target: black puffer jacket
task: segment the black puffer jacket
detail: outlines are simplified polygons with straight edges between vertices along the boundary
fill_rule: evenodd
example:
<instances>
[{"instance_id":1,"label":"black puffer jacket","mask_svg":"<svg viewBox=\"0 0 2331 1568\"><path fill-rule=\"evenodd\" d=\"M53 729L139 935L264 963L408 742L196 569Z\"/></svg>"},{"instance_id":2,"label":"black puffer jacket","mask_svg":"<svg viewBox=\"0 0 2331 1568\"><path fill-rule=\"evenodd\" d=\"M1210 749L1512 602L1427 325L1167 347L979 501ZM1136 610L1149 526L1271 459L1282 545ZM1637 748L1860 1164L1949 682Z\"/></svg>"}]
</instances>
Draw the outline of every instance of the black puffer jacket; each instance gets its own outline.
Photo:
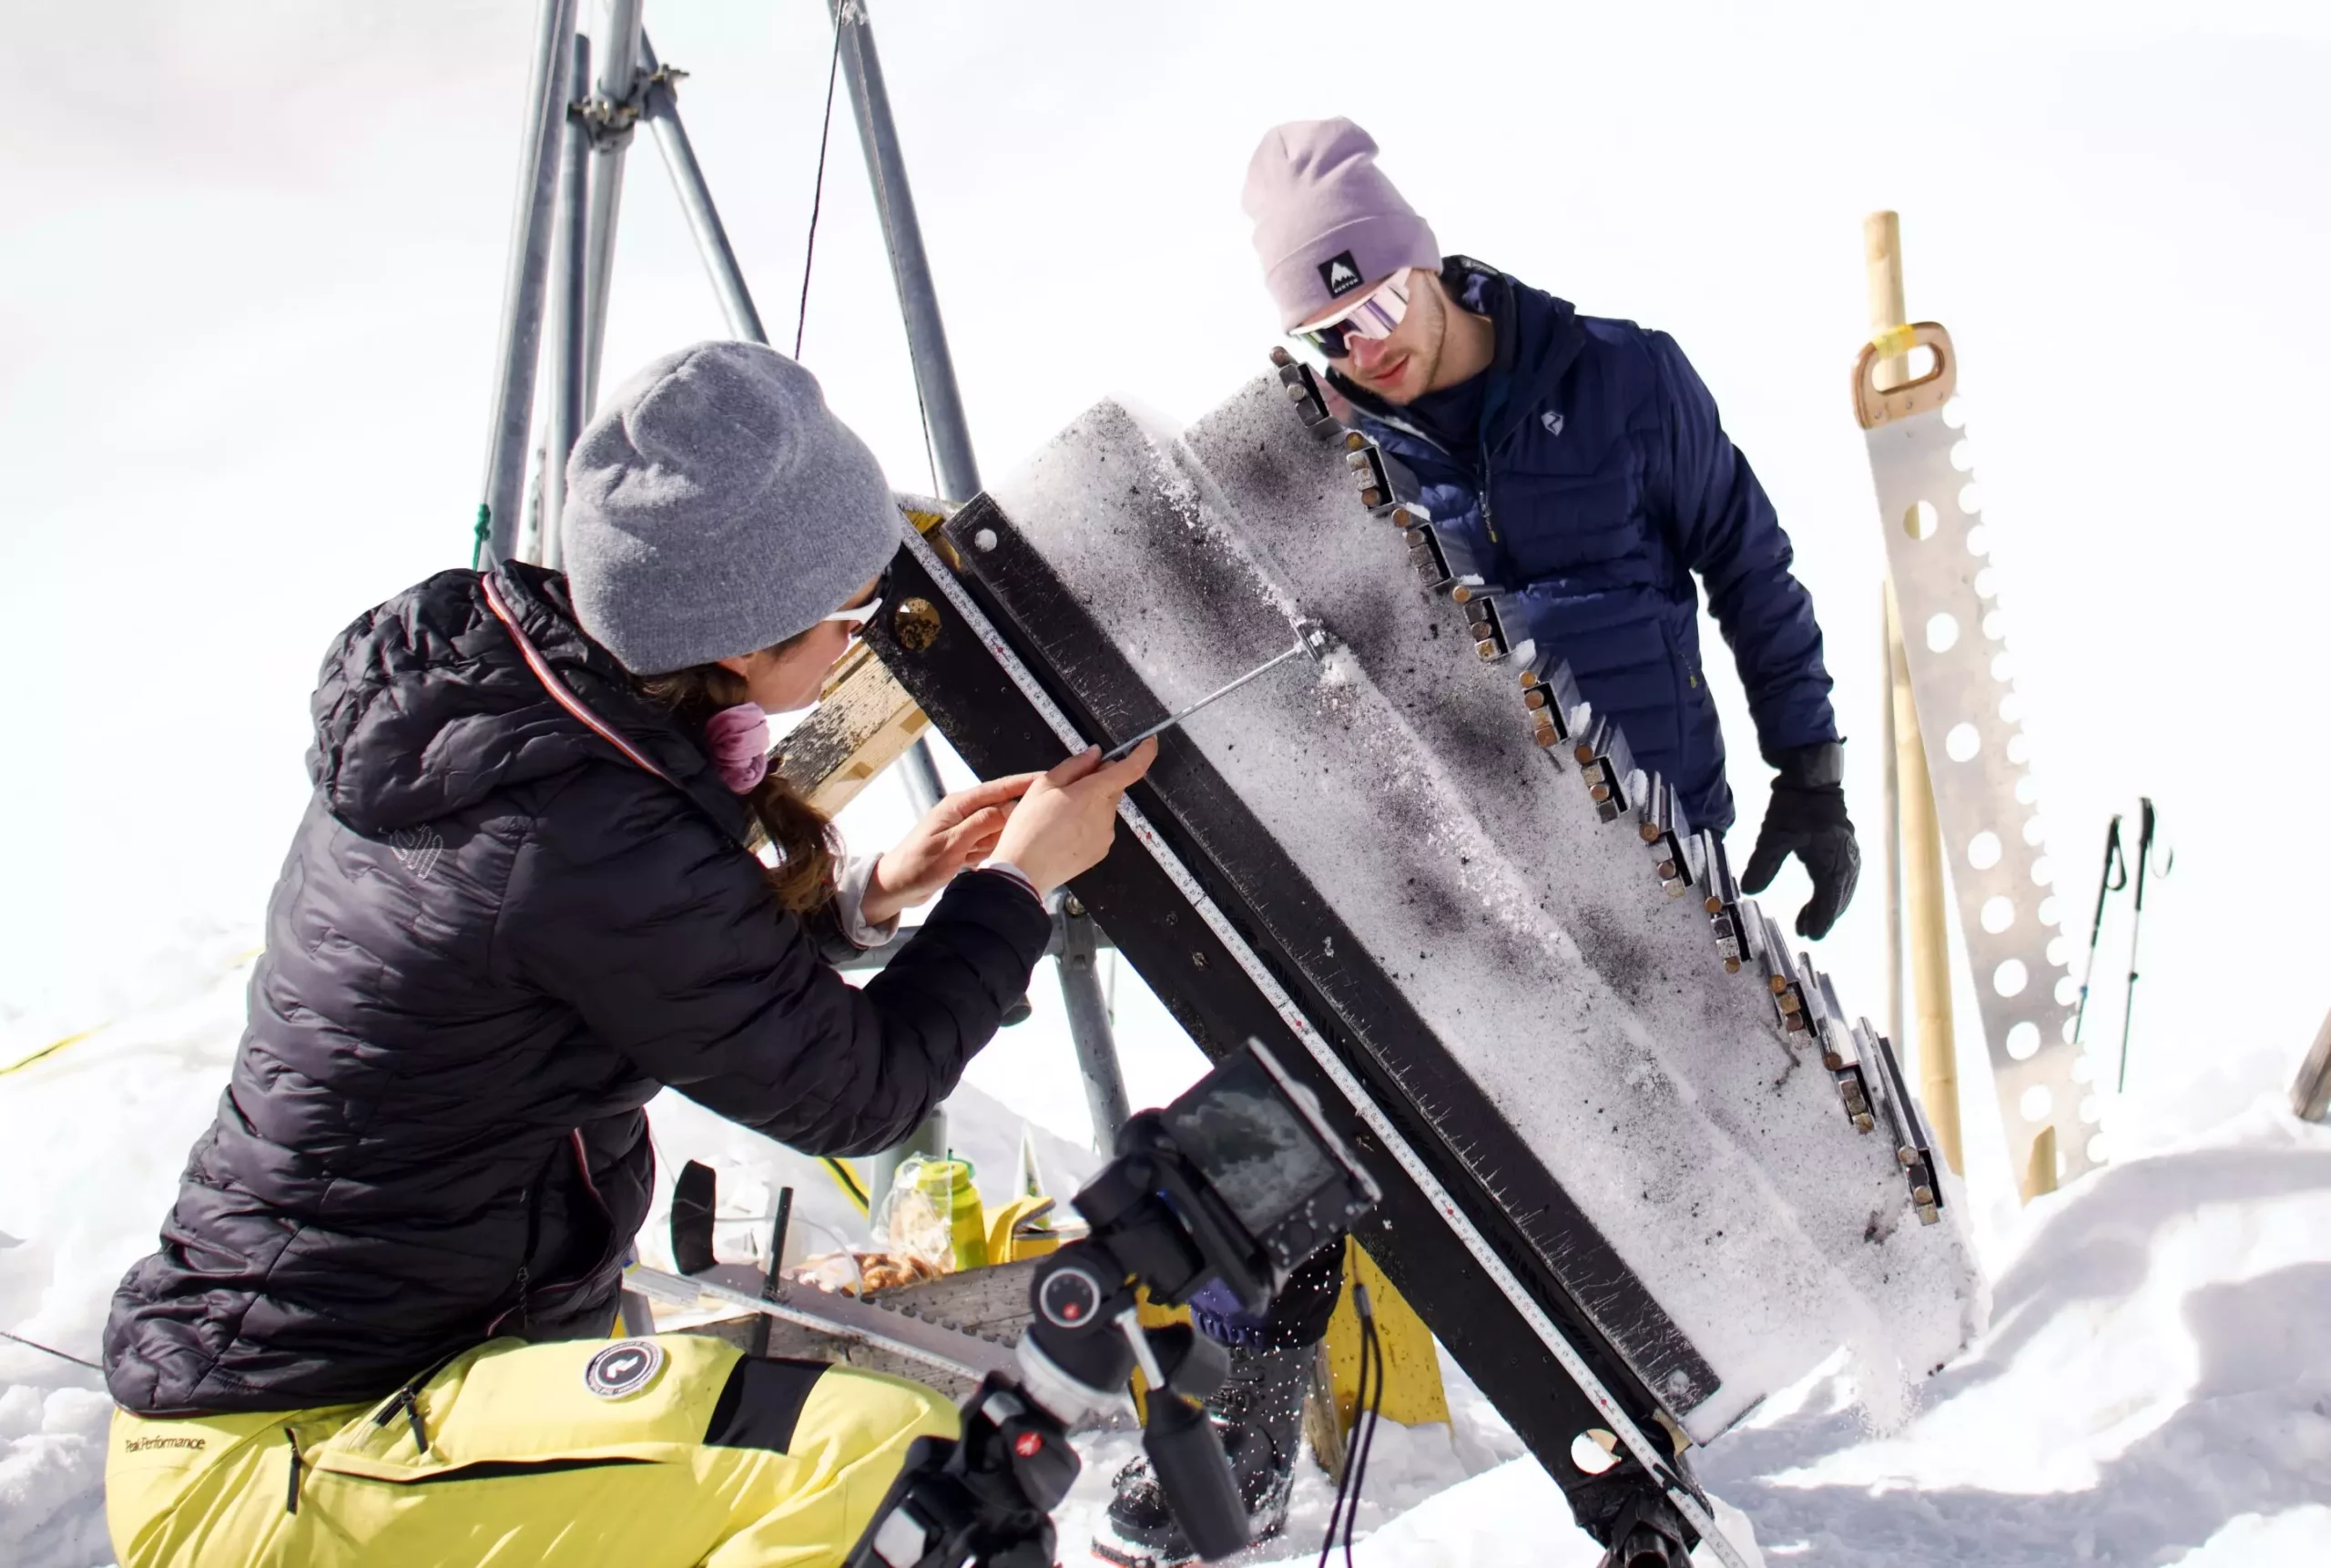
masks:
<instances>
[{"instance_id":1,"label":"black puffer jacket","mask_svg":"<svg viewBox=\"0 0 2331 1568\"><path fill-rule=\"evenodd\" d=\"M132 1268L117 1293L104 1342L109 1388L121 1406L147 1413L294 1409L372 1400L493 1332L548 1339L606 1331L624 1253L646 1212L653 1164L642 1106L662 1084L809 1153L863 1154L894 1143L947 1093L1025 985L1049 934L1048 917L1021 884L987 872L958 878L912 941L860 992L826 965L818 938L777 906L738 839L745 815L698 748L575 626L562 578L514 565L494 576L522 627L567 687L674 782L652 776L555 703L487 606L477 573L444 572L360 618L327 657L315 699L314 796L270 901L267 950L250 984L249 1026L213 1127L195 1145L158 1251Z\"/></svg>"}]
</instances>

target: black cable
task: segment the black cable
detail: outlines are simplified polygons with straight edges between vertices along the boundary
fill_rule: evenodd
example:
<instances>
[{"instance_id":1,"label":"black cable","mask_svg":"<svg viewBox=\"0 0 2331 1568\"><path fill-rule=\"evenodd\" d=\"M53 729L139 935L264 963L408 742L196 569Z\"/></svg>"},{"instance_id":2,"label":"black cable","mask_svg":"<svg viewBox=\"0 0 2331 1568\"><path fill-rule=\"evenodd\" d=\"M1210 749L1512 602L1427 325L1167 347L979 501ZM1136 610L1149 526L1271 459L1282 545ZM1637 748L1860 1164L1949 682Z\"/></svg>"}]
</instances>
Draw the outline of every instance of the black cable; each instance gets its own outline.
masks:
<instances>
[{"instance_id":1,"label":"black cable","mask_svg":"<svg viewBox=\"0 0 2331 1568\"><path fill-rule=\"evenodd\" d=\"M1371 1302L1364 1285L1353 1282L1353 1302L1360 1323L1359 1374L1355 1393L1355 1420L1346 1445L1344 1464L1317 1568L1327 1568L1340 1530L1347 1568L1350 1568L1357 1517L1367 1461L1380 1413L1388 1375L1380 1338L1378 1332Z\"/></svg>"},{"instance_id":2,"label":"black cable","mask_svg":"<svg viewBox=\"0 0 2331 1568\"><path fill-rule=\"evenodd\" d=\"M1370 1369L1364 1335L1360 1355L1359 1384L1356 1392L1354 1430L1345 1439L1344 1461L1317 1567L1328 1568L1343 1519L1353 1478L1353 1466L1360 1412L1364 1410Z\"/></svg>"},{"instance_id":3,"label":"black cable","mask_svg":"<svg viewBox=\"0 0 2331 1568\"><path fill-rule=\"evenodd\" d=\"M806 311L814 257L815 241L822 198L822 186L828 154L841 38L841 22L837 17L834 29L834 43L830 64L829 82L808 237L793 355L797 361L800 359L806 328Z\"/></svg>"},{"instance_id":4,"label":"black cable","mask_svg":"<svg viewBox=\"0 0 2331 1568\"><path fill-rule=\"evenodd\" d=\"M34 1349L100 1373L105 1369L100 1365L8 1331L0 1329L0 1337Z\"/></svg>"},{"instance_id":5,"label":"black cable","mask_svg":"<svg viewBox=\"0 0 2331 1568\"><path fill-rule=\"evenodd\" d=\"M1352 1483L1350 1505L1345 1520L1345 1553L1347 1568L1350 1568L1354 1531L1374 1438L1381 1420L1381 1408L1388 1375L1382 1343L1365 1287L1354 1282L1355 1302L1361 1322L1363 1367L1372 1359L1374 1373L1370 1397L1363 1398L1354 1430L1360 1433L1356 1463L1347 1464Z\"/></svg>"}]
</instances>

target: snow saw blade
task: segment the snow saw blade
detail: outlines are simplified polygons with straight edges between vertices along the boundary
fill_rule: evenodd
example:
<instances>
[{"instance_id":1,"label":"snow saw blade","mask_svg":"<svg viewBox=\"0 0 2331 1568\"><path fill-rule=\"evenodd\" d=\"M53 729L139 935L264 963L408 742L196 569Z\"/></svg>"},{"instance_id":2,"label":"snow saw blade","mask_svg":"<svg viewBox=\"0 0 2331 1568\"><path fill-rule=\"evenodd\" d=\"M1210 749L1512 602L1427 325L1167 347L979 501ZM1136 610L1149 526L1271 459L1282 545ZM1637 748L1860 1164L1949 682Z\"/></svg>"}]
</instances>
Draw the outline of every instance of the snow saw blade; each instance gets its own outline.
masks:
<instances>
[{"instance_id":1,"label":"snow saw blade","mask_svg":"<svg viewBox=\"0 0 2331 1568\"><path fill-rule=\"evenodd\" d=\"M771 1300L762 1297L763 1282L754 1270L742 1265L716 1264L703 1273L682 1275L636 1264L625 1272L626 1282L653 1298L676 1306L693 1306L706 1299L805 1328L823 1335L868 1346L975 1383L991 1372L1013 1373L1015 1364L1013 1345L918 1317L902 1306L796 1285L784 1286ZM1033 1266L1004 1265L1023 1277Z\"/></svg>"},{"instance_id":2,"label":"snow saw blade","mask_svg":"<svg viewBox=\"0 0 2331 1568\"><path fill-rule=\"evenodd\" d=\"M1910 681L1959 919L1971 969L2012 1169L2022 1172L2040 1132L2054 1127L2061 1180L2072 1178L2101 1162L2094 1084L2103 1068L2092 1060L2083 1079L2071 1032L2076 985L2051 952L2057 922L2047 911L2045 848L2021 731L2013 718L2014 694L1996 580L1956 394L1958 360L1949 333L1939 324L1925 321L1865 345L1853 370L1855 413L1865 433ZM1898 387L1880 391L1874 380L1880 361L1921 346L1935 356L1930 372Z\"/></svg>"}]
</instances>

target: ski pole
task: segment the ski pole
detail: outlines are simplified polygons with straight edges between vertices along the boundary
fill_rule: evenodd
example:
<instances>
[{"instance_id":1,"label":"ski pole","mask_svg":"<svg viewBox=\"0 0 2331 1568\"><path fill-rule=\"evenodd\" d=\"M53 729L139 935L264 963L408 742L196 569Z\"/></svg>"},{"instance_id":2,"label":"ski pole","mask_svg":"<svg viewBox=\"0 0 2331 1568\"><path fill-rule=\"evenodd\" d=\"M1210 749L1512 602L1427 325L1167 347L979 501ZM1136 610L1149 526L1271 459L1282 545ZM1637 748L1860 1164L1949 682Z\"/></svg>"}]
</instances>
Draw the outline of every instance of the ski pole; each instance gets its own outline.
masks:
<instances>
[{"instance_id":1,"label":"ski pole","mask_svg":"<svg viewBox=\"0 0 2331 1568\"><path fill-rule=\"evenodd\" d=\"M2108 826L2103 861L2092 923L2089 947L2077 1003L2071 1042L2076 1048L2082 1036L2085 1011L2108 894L2128 887L2128 871L2121 838L2122 815L2114 812Z\"/></svg>"},{"instance_id":2,"label":"ski pole","mask_svg":"<svg viewBox=\"0 0 2331 1568\"><path fill-rule=\"evenodd\" d=\"M2154 842L2157 821L2154 805L2149 797L2141 799L2141 824L2136 863L2131 945L2131 965L2128 976L2116 1093L2124 1093L2129 1058L2131 1028L2135 987L2138 977L2137 956L2148 868ZM2171 867L2164 865L2164 876Z\"/></svg>"}]
</instances>

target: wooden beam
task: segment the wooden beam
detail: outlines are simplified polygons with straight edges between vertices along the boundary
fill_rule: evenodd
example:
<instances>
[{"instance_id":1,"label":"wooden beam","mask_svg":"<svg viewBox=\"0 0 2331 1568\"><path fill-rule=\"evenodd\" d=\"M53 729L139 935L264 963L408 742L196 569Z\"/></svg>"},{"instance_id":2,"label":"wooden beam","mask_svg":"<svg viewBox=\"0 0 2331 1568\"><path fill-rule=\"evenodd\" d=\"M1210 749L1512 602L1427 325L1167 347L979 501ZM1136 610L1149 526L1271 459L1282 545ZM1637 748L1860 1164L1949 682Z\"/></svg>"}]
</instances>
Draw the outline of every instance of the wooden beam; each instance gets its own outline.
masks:
<instances>
[{"instance_id":1,"label":"wooden beam","mask_svg":"<svg viewBox=\"0 0 2331 1568\"><path fill-rule=\"evenodd\" d=\"M1920 1083L1919 1096L1939 1152L1954 1172L1963 1174L1960 1104L1956 1066L1955 1023L1949 951L1946 890L1939 824L1927 759L1920 736L1898 617L1889 584L1886 600L1889 672L1903 881L1903 901L1909 957L1907 1010L1915 1021L1910 1038Z\"/></svg>"},{"instance_id":2,"label":"wooden beam","mask_svg":"<svg viewBox=\"0 0 2331 1568\"><path fill-rule=\"evenodd\" d=\"M854 796L919 739L928 728L928 718L870 650L860 645L837 667L817 708L785 738L777 769L804 799L829 817L839 812Z\"/></svg>"},{"instance_id":3,"label":"wooden beam","mask_svg":"<svg viewBox=\"0 0 2331 1568\"><path fill-rule=\"evenodd\" d=\"M787 736L776 765L779 771L812 807L831 817L922 738L930 721L863 642L851 650L830 675L817 709ZM901 494L897 498L901 513L920 533L938 538L942 555L951 548L934 532L952 509L926 497ZM887 614L913 623L930 611L910 601L891 607Z\"/></svg>"}]
</instances>

